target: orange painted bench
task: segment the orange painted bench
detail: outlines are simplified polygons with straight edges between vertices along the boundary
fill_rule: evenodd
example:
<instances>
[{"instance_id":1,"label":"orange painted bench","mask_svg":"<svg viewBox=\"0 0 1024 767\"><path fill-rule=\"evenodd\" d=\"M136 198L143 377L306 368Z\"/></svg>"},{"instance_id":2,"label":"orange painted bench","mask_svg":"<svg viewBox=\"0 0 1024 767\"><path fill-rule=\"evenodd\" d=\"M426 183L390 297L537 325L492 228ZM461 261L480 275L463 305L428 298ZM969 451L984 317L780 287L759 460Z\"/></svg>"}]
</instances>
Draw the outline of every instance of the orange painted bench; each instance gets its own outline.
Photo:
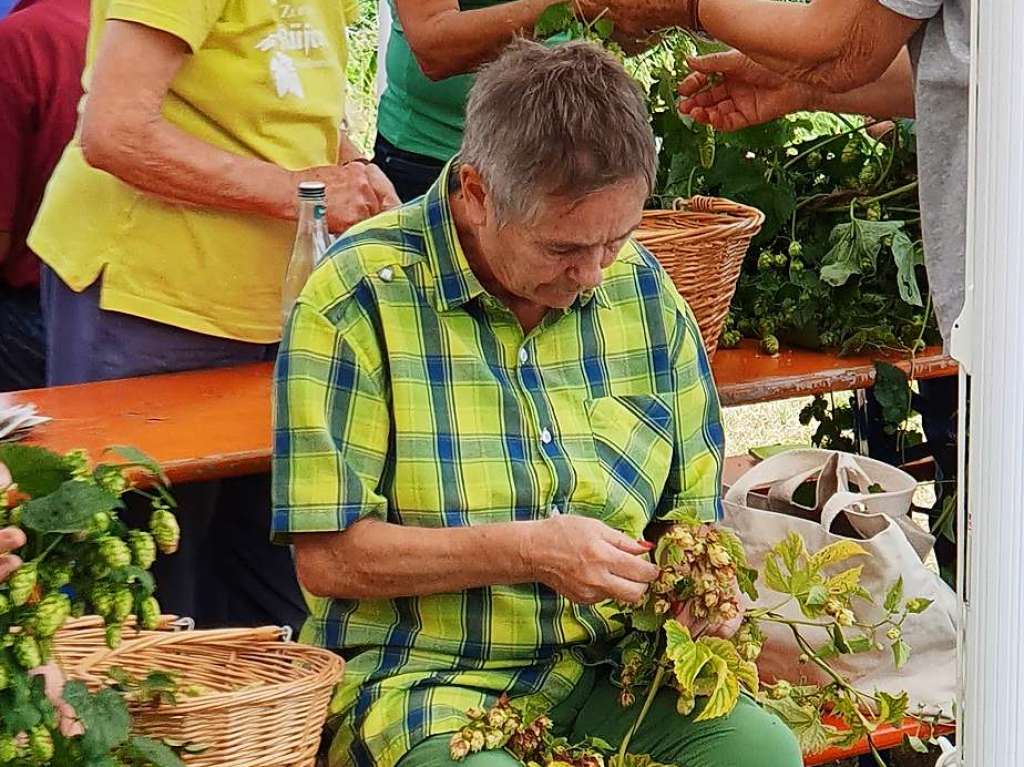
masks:
<instances>
[{"instance_id":1,"label":"orange painted bench","mask_svg":"<svg viewBox=\"0 0 1024 767\"><path fill-rule=\"evenodd\" d=\"M55 419L34 431L29 442L61 451L82 447L95 455L111 444L130 444L153 456L165 469L173 482L187 482L264 472L268 470L271 450L270 364L251 365L0 394L0 405L34 402L42 413ZM731 406L867 387L874 381L871 357L838 357L832 354L787 348L774 357L761 354L755 342L745 341L739 348L719 351L712 364L722 404ZM956 364L937 349L927 349L912 361L890 358L917 379L956 374Z\"/></svg>"}]
</instances>

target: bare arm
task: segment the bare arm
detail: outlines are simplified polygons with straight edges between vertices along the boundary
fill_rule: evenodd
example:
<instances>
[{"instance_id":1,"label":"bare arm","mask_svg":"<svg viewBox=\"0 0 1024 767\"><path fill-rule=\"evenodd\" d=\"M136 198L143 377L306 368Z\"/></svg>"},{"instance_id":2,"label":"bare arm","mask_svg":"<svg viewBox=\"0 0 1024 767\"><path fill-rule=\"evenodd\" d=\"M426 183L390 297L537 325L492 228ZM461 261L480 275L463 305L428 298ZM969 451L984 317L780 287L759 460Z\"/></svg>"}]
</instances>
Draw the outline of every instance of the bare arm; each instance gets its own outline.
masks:
<instances>
[{"instance_id":1,"label":"bare arm","mask_svg":"<svg viewBox=\"0 0 1024 767\"><path fill-rule=\"evenodd\" d=\"M874 0L812 0L811 4L782 3L771 0L701 0L699 7L701 22L710 34L785 77L831 92L845 92L876 81L885 71L922 22L893 12Z\"/></svg>"},{"instance_id":2,"label":"bare arm","mask_svg":"<svg viewBox=\"0 0 1024 767\"><path fill-rule=\"evenodd\" d=\"M914 76L908 50L903 49L883 75L875 82L844 93L822 93L820 98L812 108L820 110L849 114L858 114L882 119L898 117L915 117Z\"/></svg>"},{"instance_id":3,"label":"bare arm","mask_svg":"<svg viewBox=\"0 0 1024 767\"><path fill-rule=\"evenodd\" d=\"M759 124L797 111L818 110L868 115L882 119L914 115L913 75L909 55L904 48L878 81L846 93L835 94L784 78L736 50L711 54L689 60L693 71L680 85L679 110L699 122L711 125L719 130L732 131ZM708 79L713 75L719 79L713 83Z\"/></svg>"},{"instance_id":4,"label":"bare arm","mask_svg":"<svg viewBox=\"0 0 1024 767\"><path fill-rule=\"evenodd\" d=\"M472 71L496 56L505 45L518 35L530 35L537 19L555 0L516 0L481 9L462 11L457 0L396 0L396 9L406 38L424 74L433 81Z\"/></svg>"},{"instance_id":5,"label":"bare arm","mask_svg":"<svg viewBox=\"0 0 1024 767\"><path fill-rule=\"evenodd\" d=\"M379 211L383 205L361 165L341 168L335 165L290 172L271 163L221 150L174 126L161 115L161 107L172 81L190 53L185 42L167 33L129 22L113 20L106 22L101 47L94 69L82 124L82 148L87 162L150 194L181 203L254 213L279 218L295 217L294 189L300 179L319 179L328 184L328 223L337 232Z\"/></svg>"},{"instance_id":6,"label":"bare arm","mask_svg":"<svg viewBox=\"0 0 1024 767\"><path fill-rule=\"evenodd\" d=\"M353 599L381 599L449 593L482 586L542 582L576 602L591 603L614 597L629 602L638 601L659 571L654 564L638 557L650 551L651 545L636 541L594 519L566 515L538 521L433 529L401 526L366 517L340 533L308 533L296 535L294 540L298 578L305 588L317 596Z\"/></svg>"}]
</instances>

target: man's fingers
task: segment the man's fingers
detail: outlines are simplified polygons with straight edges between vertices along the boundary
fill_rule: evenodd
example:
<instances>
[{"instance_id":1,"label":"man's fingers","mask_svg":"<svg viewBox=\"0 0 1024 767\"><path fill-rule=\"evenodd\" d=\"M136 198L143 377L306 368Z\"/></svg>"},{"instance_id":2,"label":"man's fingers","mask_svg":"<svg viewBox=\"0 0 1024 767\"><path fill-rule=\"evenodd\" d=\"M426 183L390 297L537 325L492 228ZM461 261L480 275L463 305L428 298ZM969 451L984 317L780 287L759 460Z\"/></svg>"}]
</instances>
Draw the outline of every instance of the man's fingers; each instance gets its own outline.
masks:
<instances>
[{"instance_id":1,"label":"man's fingers","mask_svg":"<svg viewBox=\"0 0 1024 767\"><path fill-rule=\"evenodd\" d=\"M609 598L628 604L639 604L644 597L647 591L647 583L639 583L619 577L615 575L610 575L607 584Z\"/></svg>"},{"instance_id":2,"label":"man's fingers","mask_svg":"<svg viewBox=\"0 0 1024 767\"><path fill-rule=\"evenodd\" d=\"M605 539L617 549L628 554L637 555L648 553L654 549L654 544L643 540L636 540L618 531L611 528L607 528Z\"/></svg>"},{"instance_id":3,"label":"man's fingers","mask_svg":"<svg viewBox=\"0 0 1024 767\"><path fill-rule=\"evenodd\" d=\"M0 528L0 555L19 549L26 544L26 537L24 533L21 529L14 527Z\"/></svg>"},{"instance_id":4,"label":"man's fingers","mask_svg":"<svg viewBox=\"0 0 1024 767\"><path fill-rule=\"evenodd\" d=\"M18 556L11 554L6 555L0 555L0 582L4 581L16 570L22 565L22 561Z\"/></svg>"},{"instance_id":5,"label":"man's fingers","mask_svg":"<svg viewBox=\"0 0 1024 767\"><path fill-rule=\"evenodd\" d=\"M687 97L692 96L706 85L709 79L708 75L700 72L695 72L686 76L679 84L677 89L680 96Z\"/></svg>"},{"instance_id":6,"label":"man's fingers","mask_svg":"<svg viewBox=\"0 0 1024 767\"><path fill-rule=\"evenodd\" d=\"M401 201L395 191L394 186L377 165L370 165L366 166L368 177L377 195L382 210L390 209L401 205Z\"/></svg>"},{"instance_id":7,"label":"man's fingers","mask_svg":"<svg viewBox=\"0 0 1024 767\"><path fill-rule=\"evenodd\" d=\"M645 585L650 583L658 577L660 571L659 567L647 559L639 556L627 555L618 556L610 568L613 574L621 578L637 583Z\"/></svg>"},{"instance_id":8,"label":"man's fingers","mask_svg":"<svg viewBox=\"0 0 1024 767\"><path fill-rule=\"evenodd\" d=\"M736 51L725 51L687 58L687 62L691 69L706 75L717 73L731 73L744 66L746 62L746 57Z\"/></svg>"}]
</instances>

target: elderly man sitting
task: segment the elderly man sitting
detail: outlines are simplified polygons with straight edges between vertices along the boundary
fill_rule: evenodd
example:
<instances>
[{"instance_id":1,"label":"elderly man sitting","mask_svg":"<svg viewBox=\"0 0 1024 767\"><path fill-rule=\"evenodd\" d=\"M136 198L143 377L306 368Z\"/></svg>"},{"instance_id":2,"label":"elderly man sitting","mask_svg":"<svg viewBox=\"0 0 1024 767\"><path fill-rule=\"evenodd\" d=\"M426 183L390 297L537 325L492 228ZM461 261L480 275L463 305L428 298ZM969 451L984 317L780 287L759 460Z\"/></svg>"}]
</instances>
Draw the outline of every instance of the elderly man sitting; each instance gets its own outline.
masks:
<instances>
[{"instance_id":1,"label":"elderly man sitting","mask_svg":"<svg viewBox=\"0 0 1024 767\"><path fill-rule=\"evenodd\" d=\"M298 575L311 600L303 640L342 652L349 664L334 704L330 765L425 767L450 763L446 734L464 725L466 708L491 704L502 693L551 708L556 728L574 738L591 733L615 744L635 716L619 708L607 658L626 631L611 600L638 601L657 574L642 535L658 514L683 505L713 520L719 512L723 441L718 400L695 320L656 260L631 240L655 174L655 148L642 96L621 67L594 46L573 44L551 49L523 41L482 71L470 95L462 150L424 198L353 228L336 246L303 291L285 334L277 365L273 527L277 541L294 544ZM796 767L802 760L785 725L745 697L727 718L703 722L676 714L673 693L665 691L634 738L631 750L686 767ZM470 755L469 767L512 767L515 757L500 751Z\"/></svg>"}]
</instances>

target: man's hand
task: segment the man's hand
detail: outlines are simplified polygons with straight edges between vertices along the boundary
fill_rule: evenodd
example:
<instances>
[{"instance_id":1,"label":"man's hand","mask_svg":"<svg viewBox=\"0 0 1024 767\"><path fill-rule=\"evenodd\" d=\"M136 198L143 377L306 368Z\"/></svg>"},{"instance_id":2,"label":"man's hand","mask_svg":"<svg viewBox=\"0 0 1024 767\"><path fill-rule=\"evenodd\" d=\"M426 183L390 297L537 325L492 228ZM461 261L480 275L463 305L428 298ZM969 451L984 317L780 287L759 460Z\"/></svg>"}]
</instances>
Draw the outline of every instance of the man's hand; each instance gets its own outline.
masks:
<instances>
[{"instance_id":1,"label":"man's hand","mask_svg":"<svg viewBox=\"0 0 1024 767\"><path fill-rule=\"evenodd\" d=\"M531 564L536 580L548 586L571 601L582 604L592 604L611 599L626 603L639 603L652 581L658 576L659 568L644 557L654 547L650 543L635 540L597 520L581 516L559 515L535 524L532 528L533 533L526 538L522 554Z\"/></svg>"},{"instance_id":2,"label":"man's hand","mask_svg":"<svg viewBox=\"0 0 1024 767\"><path fill-rule=\"evenodd\" d=\"M678 107L681 114L689 116L697 122L710 125L717 130L729 132L766 122L793 112L809 108L813 100L813 89L806 85L787 80L752 60L737 50L691 58L689 63L694 72L684 79L679 86L680 101Z\"/></svg>"},{"instance_id":3,"label":"man's hand","mask_svg":"<svg viewBox=\"0 0 1024 767\"><path fill-rule=\"evenodd\" d=\"M0 529L0 582L4 581L22 564L22 560L12 552L24 546L26 542L25 534L18 528L10 527L8 528Z\"/></svg>"},{"instance_id":4,"label":"man's hand","mask_svg":"<svg viewBox=\"0 0 1024 767\"><path fill-rule=\"evenodd\" d=\"M55 708L59 719L59 730L66 737L72 737L84 734L85 730L82 724L78 719L74 710L63 698L63 693L66 680L62 671L55 663L49 663L28 672L32 676L41 676L44 680L44 687L47 698Z\"/></svg>"},{"instance_id":5,"label":"man's hand","mask_svg":"<svg viewBox=\"0 0 1024 767\"><path fill-rule=\"evenodd\" d=\"M356 162L340 166L323 166L292 172L295 187L301 181L321 181L327 185L327 222L329 231L340 234L354 225L383 211L401 204L390 182L377 166Z\"/></svg>"}]
</instances>

